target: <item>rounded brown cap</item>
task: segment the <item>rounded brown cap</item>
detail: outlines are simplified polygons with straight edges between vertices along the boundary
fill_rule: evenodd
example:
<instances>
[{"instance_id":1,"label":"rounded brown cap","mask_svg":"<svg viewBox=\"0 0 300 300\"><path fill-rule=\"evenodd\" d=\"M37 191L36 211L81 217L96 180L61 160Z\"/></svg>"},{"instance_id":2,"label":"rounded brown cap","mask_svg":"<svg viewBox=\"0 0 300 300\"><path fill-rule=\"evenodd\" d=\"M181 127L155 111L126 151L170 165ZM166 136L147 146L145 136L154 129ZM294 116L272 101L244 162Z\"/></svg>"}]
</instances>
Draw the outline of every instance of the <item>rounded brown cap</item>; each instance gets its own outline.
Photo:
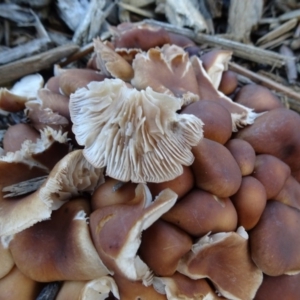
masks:
<instances>
[{"instance_id":1,"label":"rounded brown cap","mask_svg":"<svg viewBox=\"0 0 300 300\"><path fill-rule=\"evenodd\" d=\"M272 276L277 276L285 274L296 274L300 272L300 259L299 255L300 247L299 233L300 219L300 214L299 210L286 205L278 201L269 200L263 213L257 225L250 231L249 236L252 261L266 274Z\"/></svg>"},{"instance_id":2,"label":"rounded brown cap","mask_svg":"<svg viewBox=\"0 0 300 300\"><path fill-rule=\"evenodd\" d=\"M237 213L230 199L228 198L220 198L208 192L198 189L194 189L179 201L166 213L162 217L163 220L170 222L182 229L191 235L199 237L211 232L215 233L217 232L232 231L236 229L237 223Z\"/></svg>"},{"instance_id":3,"label":"rounded brown cap","mask_svg":"<svg viewBox=\"0 0 300 300\"><path fill-rule=\"evenodd\" d=\"M214 141L204 138L198 143L199 144L191 149L195 157L194 163L192 164L192 168L195 178L195 182L197 187L213 194L221 198L229 197L236 193L240 186L242 178L240 169L234 158L226 147Z\"/></svg>"},{"instance_id":4,"label":"rounded brown cap","mask_svg":"<svg viewBox=\"0 0 300 300\"><path fill-rule=\"evenodd\" d=\"M180 258L190 250L192 245L192 238L185 232L177 227L162 220L155 221L156 222L143 232L141 245L139 251L141 258L157 276L170 276L175 273Z\"/></svg>"}]
</instances>

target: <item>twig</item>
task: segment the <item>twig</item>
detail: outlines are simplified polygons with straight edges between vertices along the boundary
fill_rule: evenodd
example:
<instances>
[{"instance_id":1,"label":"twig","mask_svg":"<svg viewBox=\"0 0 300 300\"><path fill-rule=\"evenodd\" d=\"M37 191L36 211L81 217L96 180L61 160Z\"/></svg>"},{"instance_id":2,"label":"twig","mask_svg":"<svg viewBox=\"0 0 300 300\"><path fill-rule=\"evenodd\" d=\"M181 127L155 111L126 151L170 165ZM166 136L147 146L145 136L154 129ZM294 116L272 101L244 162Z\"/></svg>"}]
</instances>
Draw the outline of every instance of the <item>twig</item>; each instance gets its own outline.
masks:
<instances>
[{"instance_id":1,"label":"twig","mask_svg":"<svg viewBox=\"0 0 300 300\"><path fill-rule=\"evenodd\" d=\"M76 45L72 44L68 44L66 45L60 46L45 52L26 58L5 65L0 67L0 85L4 84L17 79L23 76L33 73L38 72L44 69L52 67L52 65L58 62L63 58L67 57L77 51L80 48Z\"/></svg>"},{"instance_id":2,"label":"twig","mask_svg":"<svg viewBox=\"0 0 300 300\"><path fill-rule=\"evenodd\" d=\"M118 2L118 5L122 7L122 8L134 13L135 13L141 16L148 18L154 18L155 16L155 15L152 11L144 9L139 8L129 4L127 4L123 2Z\"/></svg>"},{"instance_id":3,"label":"twig","mask_svg":"<svg viewBox=\"0 0 300 300\"><path fill-rule=\"evenodd\" d=\"M199 44L206 44L210 46L223 48L224 49L232 50L234 55L241 58L252 61L257 63L270 65L274 67L280 67L284 66L287 59L291 59L290 57L284 56L272 51L262 49L255 47L251 45L247 45L234 41L229 40L218 36L214 36L201 33L195 33L188 29L179 28L170 24L165 23L152 20L145 20L142 22L158 26L165 28L168 31L184 35L190 38Z\"/></svg>"},{"instance_id":4,"label":"twig","mask_svg":"<svg viewBox=\"0 0 300 300\"><path fill-rule=\"evenodd\" d=\"M297 101L300 101L300 94L285 86L266 77L253 72L235 63L231 62L229 62L229 68L239 74L249 78L250 79L254 82L258 84L260 84L266 87L281 93L284 93L287 97L292 98Z\"/></svg>"}]
</instances>

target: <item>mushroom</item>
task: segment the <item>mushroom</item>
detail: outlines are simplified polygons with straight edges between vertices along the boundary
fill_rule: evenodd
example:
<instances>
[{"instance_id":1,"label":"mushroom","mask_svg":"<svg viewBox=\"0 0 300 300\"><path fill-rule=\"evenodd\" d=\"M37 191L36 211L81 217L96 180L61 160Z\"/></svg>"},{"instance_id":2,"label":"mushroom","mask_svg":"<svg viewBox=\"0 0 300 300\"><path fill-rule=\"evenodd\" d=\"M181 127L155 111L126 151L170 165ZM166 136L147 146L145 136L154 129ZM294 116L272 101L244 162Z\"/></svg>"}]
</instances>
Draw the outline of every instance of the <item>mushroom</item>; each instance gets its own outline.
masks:
<instances>
[{"instance_id":1,"label":"mushroom","mask_svg":"<svg viewBox=\"0 0 300 300\"><path fill-rule=\"evenodd\" d=\"M143 184L139 184L136 189L136 197L129 203L106 206L96 210L90 216L90 227L93 240L95 246L101 259L110 271L125 277L131 280L142 280L146 286L150 285L152 281L152 274L149 268L140 258L137 254L141 241L141 232L149 227L163 214L171 208L175 204L177 197L175 193L168 189L161 192L153 202L149 189Z\"/></svg>"},{"instance_id":2,"label":"mushroom","mask_svg":"<svg viewBox=\"0 0 300 300\"><path fill-rule=\"evenodd\" d=\"M190 104L184 107L181 111L182 114L192 114L201 119L204 124L203 129L203 136L208 139L215 141L221 144L225 144L230 138L232 134L232 125L231 116L228 110L221 105L212 101L208 101L202 100Z\"/></svg>"},{"instance_id":3,"label":"mushroom","mask_svg":"<svg viewBox=\"0 0 300 300\"><path fill-rule=\"evenodd\" d=\"M244 229L240 227L237 232L219 233L211 235L208 234L198 240L190 252L181 259L178 266L178 271L194 280L204 278L209 278L220 293L224 297L235 300L250 300L254 298L255 294L261 283L263 278L262 272L252 262L248 248L248 235Z\"/></svg>"},{"instance_id":4,"label":"mushroom","mask_svg":"<svg viewBox=\"0 0 300 300\"><path fill-rule=\"evenodd\" d=\"M300 128L300 115L294 111L283 108L277 108L260 115L252 125L242 129L236 133L236 137L244 140L251 144L257 154L269 154L278 158L291 167L292 172L296 171L300 169L300 161L299 157L300 149L300 141L298 128Z\"/></svg>"},{"instance_id":5,"label":"mushroom","mask_svg":"<svg viewBox=\"0 0 300 300\"><path fill-rule=\"evenodd\" d=\"M229 98L215 88L213 83L211 79L204 69L202 61L196 56L192 56L190 59L197 80L199 92L199 96L200 100L206 100L215 101L220 104L225 108L231 113L232 121L232 131L237 131L238 127L243 127L254 122L258 115L252 111L253 110L242 105L234 102Z\"/></svg>"},{"instance_id":6,"label":"mushroom","mask_svg":"<svg viewBox=\"0 0 300 300\"><path fill-rule=\"evenodd\" d=\"M56 210L72 197L77 196L83 191L91 192L100 184L103 182L103 170L100 168L96 168L88 163L82 154L82 150L77 150L70 153L60 160L51 171L47 179L37 191L24 197L20 197L12 199L4 199L2 191L2 196L0 199L0 230L1 236L8 236L19 232L43 220L47 219L51 216L52 210ZM19 182L40 176L45 174L45 169L41 169L29 164L21 163L11 163L0 160L0 171L3 170L2 174L8 174L1 177L0 186L3 187ZM8 173L7 169L11 170Z\"/></svg>"},{"instance_id":7,"label":"mushroom","mask_svg":"<svg viewBox=\"0 0 300 300\"><path fill-rule=\"evenodd\" d=\"M161 48L150 48L146 54L145 52L136 55L132 65L134 70L134 76L131 82L133 86L139 90L145 89L150 86L154 91L171 95L178 97L183 97L185 106L186 105L199 99L199 93L198 86L194 72L187 53L182 48L175 45L170 45L166 44Z\"/></svg>"},{"instance_id":8,"label":"mushroom","mask_svg":"<svg viewBox=\"0 0 300 300\"><path fill-rule=\"evenodd\" d=\"M286 181L291 174L291 171L288 165L283 162L277 158L271 155L265 154L261 154L256 156L255 167L252 176L261 182L265 189L267 197L267 199L271 199L275 197L280 191L283 187Z\"/></svg>"},{"instance_id":9,"label":"mushroom","mask_svg":"<svg viewBox=\"0 0 300 300\"><path fill-rule=\"evenodd\" d=\"M130 82L133 76L133 70L130 64L112 49L101 42L100 38L94 40L94 46L96 54L96 61L98 69L100 69L102 74L107 77L111 77L118 78L122 80Z\"/></svg>"},{"instance_id":10,"label":"mushroom","mask_svg":"<svg viewBox=\"0 0 300 300\"><path fill-rule=\"evenodd\" d=\"M107 79L102 82L90 82L86 88L80 89L70 97L70 110L73 128L78 144L85 146L83 152L87 160L96 167L106 167L106 175L124 182L128 181L139 182L161 182L171 180L182 174L183 170L182 165L191 165L194 159L190 150L192 146L197 144L202 136L202 121L191 115L179 115L175 113L182 107L182 100L172 96L154 92L151 88L141 91L130 88L122 81L118 79Z\"/></svg>"},{"instance_id":11,"label":"mushroom","mask_svg":"<svg viewBox=\"0 0 300 300\"><path fill-rule=\"evenodd\" d=\"M8 244L9 240L7 241L3 236L0 241L0 279L4 277L11 271L15 264L9 249L8 248ZM1 295L0 298L1 300Z\"/></svg>"},{"instance_id":12,"label":"mushroom","mask_svg":"<svg viewBox=\"0 0 300 300\"><path fill-rule=\"evenodd\" d=\"M167 300L166 296L156 291L153 287L154 286L147 286L147 287L140 281L133 281L128 279L123 276L122 276L115 274L113 277L118 287L120 298L118 299L125 300L151 300L155 299L156 300Z\"/></svg>"},{"instance_id":13,"label":"mushroom","mask_svg":"<svg viewBox=\"0 0 300 300\"><path fill-rule=\"evenodd\" d=\"M233 93L234 93L238 86L238 82L237 75L236 73L230 70L223 71L221 81L218 88L219 91L226 95L230 95Z\"/></svg>"},{"instance_id":14,"label":"mushroom","mask_svg":"<svg viewBox=\"0 0 300 300\"><path fill-rule=\"evenodd\" d=\"M110 273L100 259L92 242L87 221L87 216L90 212L89 204L87 200L83 198L77 198L69 201L53 212L51 216L51 220L47 220L38 223L14 235L13 239L9 242L9 247L16 265L23 274L36 281L42 282L46 282L68 280L90 280L99 278Z\"/></svg>"},{"instance_id":15,"label":"mushroom","mask_svg":"<svg viewBox=\"0 0 300 300\"><path fill-rule=\"evenodd\" d=\"M206 299L216 300L221 298L216 295L206 279L202 279L194 280L177 272L173 275L168 277L154 277L153 284L154 287L160 294L166 294L168 300L175 299L181 299L188 300L201 299L205 300Z\"/></svg>"},{"instance_id":16,"label":"mushroom","mask_svg":"<svg viewBox=\"0 0 300 300\"><path fill-rule=\"evenodd\" d=\"M249 242L251 250L251 257L255 264L266 274L270 276L279 276L285 274L291 275L300 273L300 259L299 255L300 247L299 233L300 219L300 213L298 209L286 205L278 201L269 200L258 223L249 233Z\"/></svg>"},{"instance_id":17,"label":"mushroom","mask_svg":"<svg viewBox=\"0 0 300 300\"><path fill-rule=\"evenodd\" d=\"M154 273L156 276L170 276L175 273L180 258L190 250L192 246L192 238L185 232L172 224L169 223L162 220L158 220L143 232L141 244L139 250L139 254L141 258Z\"/></svg>"},{"instance_id":18,"label":"mushroom","mask_svg":"<svg viewBox=\"0 0 300 300\"><path fill-rule=\"evenodd\" d=\"M256 113L267 111L278 108L283 108L284 106L283 104L276 95L272 93L269 89L260 85L254 84L247 84L241 88L234 98L234 101L241 104L253 109Z\"/></svg>"},{"instance_id":19,"label":"mushroom","mask_svg":"<svg viewBox=\"0 0 300 300\"><path fill-rule=\"evenodd\" d=\"M290 275L272 276L264 275L263 281L257 292L256 297L255 295L255 300L278 299L298 300L300 296L300 287L299 282L300 278L300 274L291 276Z\"/></svg>"},{"instance_id":20,"label":"mushroom","mask_svg":"<svg viewBox=\"0 0 300 300\"><path fill-rule=\"evenodd\" d=\"M266 191L263 185L260 181L255 178L251 176L246 176L242 178L242 182L240 187L236 194L231 197L232 202L237 212L238 218L238 224L248 230L252 229L256 225L260 218L266 205L267 195Z\"/></svg>"},{"instance_id":21,"label":"mushroom","mask_svg":"<svg viewBox=\"0 0 300 300\"><path fill-rule=\"evenodd\" d=\"M36 130L31 126L28 124L20 123L9 127L5 133L3 139L3 149L7 152L14 152L20 150L24 141L29 140L33 142L33 143L37 141L37 140L40 136L39 132Z\"/></svg>"},{"instance_id":22,"label":"mushroom","mask_svg":"<svg viewBox=\"0 0 300 300\"><path fill-rule=\"evenodd\" d=\"M236 161L240 168L242 176L246 176L251 174L253 171L255 166L256 156L255 152L251 145L247 142L245 140L237 139L239 138L235 138L230 140L225 144L225 146L230 152Z\"/></svg>"},{"instance_id":23,"label":"mushroom","mask_svg":"<svg viewBox=\"0 0 300 300\"><path fill-rule=\"evenodd\" d=\"M193 189L179 201L167 212L162 217L162 219L175 225L182 229L186 232L193 236L199 237L204 235L208 232L214 232L212 233L231 231L235 230L237 226L237 213L230 199L228 198L220 198L208 192L198 189Z\"/></svg>"},{"instance_id":24,"label":"mushroom","mask_svg":"<svg viewBox=\"0 0 300 300\"><path fill-rule=\"evenodd\" d=\"M218 89L220 85L222 77L223 72L227 70L228 68L228 64L231 59L232 55L232 51L226 50L224 50L214 49L202 55L200 58L203 63L203 66L212 82L215 89Z\"/></svg>"},{"instance_id":25,"label":"mushroom","mask_svg":"<svg viewBox=\"0 0 300 300\"><path fill-rule=\"evenodd\" d=\"M12 300L16 299L21 300L36 299L42 287L41 283L34 281L26 276L15 266L6 276L0 279L0 290L1 292L0 296L0 300Z\"/></svg>"},{"instance_id":26,"label":"mushroom","mask_svg":"<svg viewBox=\"0 0 300 300\"><path fill-rule=\"evenodd\" d=\"M195 176L195 182L197 187L213 194L218 197L223 198L229 197L236 193L240 186L242 177L240 169L237 163L227 148L217 142L204 138L198 143L199 144L191 149L195 157L195 160L192 165L192 169Z\"/></svg>"}]
</instances>

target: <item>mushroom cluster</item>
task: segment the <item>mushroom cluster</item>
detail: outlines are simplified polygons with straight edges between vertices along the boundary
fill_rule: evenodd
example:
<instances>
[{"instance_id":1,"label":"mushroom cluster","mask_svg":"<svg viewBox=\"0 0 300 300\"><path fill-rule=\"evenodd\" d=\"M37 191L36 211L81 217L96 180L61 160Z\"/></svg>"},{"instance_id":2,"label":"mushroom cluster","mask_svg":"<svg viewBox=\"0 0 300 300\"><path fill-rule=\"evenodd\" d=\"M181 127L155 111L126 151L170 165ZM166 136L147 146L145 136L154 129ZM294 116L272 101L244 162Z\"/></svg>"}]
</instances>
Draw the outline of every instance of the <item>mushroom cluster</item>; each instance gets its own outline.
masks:
<instances>
[{"instance_id":1,"label":"mushroom cluster","mask_svg":"<svg viewBox=\"0 0 300 300\"><path fill-rule=\"evenodd\" d=\"M271 91L259 85L239 86L236 74L227 70L232 52L215 49L202 54L195 44L187 38L150 25L125 23L115 28L112 41L104 43L99 39L94 40L94 52L85 69L63 69L56 66L55 75L44 84L39 81L29 94L23 91L21 81L17 90L0 89L0 108L8 112L25 111L28 122L11 126L4 135L0 161L0 279L1 299L35 299L47 282L62 282L56 299L139 299L143 300L158 299L222 299L245 300L274 299L290 286L281 299L299 299L300 241L298 234L300 223L300 141L299 136L300 116L285 107Z\"/></svg>"}]
</instances>

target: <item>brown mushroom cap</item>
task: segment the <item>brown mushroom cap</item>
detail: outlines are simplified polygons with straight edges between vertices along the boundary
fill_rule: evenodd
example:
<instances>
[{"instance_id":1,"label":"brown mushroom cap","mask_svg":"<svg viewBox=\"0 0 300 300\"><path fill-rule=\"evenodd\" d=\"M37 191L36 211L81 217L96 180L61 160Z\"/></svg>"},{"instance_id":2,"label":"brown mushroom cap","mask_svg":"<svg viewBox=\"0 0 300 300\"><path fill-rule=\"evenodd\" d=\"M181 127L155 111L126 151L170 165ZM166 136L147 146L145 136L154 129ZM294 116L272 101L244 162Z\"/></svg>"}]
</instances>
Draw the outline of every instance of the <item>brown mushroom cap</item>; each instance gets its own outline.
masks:
<instances>
[{"instance_id":1,"label":"brown mushroom cap","mask_svg":"<svg viewBox=\"0 0 300 300\"><path fill-rule=\"evenodd\" d=\"M157 276L170 276L175 273L180 258L190 250L192 246L192 238L187 233L175 226L162 220L157 221L143 232L141 246L140 244L139 253L141 258Z\"/></svg>"},{"instance_id":2,"label":"brown mushroom cap","mask_svg":"<svg viewBox=\"0 0 300 300\"><path fill-rule=\"evenodd\" d=\"M147 183L148 186L153 197L157 195L163 190L167 188L169 188L175 192L178 196L178 199L180 199L192 189L194 185L194 177L192 171L190 167L183 166L183 173L174 179L172 180L159 183Z\"/></svg>"},{"instance_id":3,"label":"brown mushroom cap","mask_svg":"<svg viewBox=\"0 0 300 300\"><path fill-rule=\"evenodd\" d=\"M100 259L92 242L89 231L89 227L86 221L86 214L89 214L90 210L88 201L82 197L68 202L52 213L51 220L47 220L36 224L19 233L15 234L14 238L10 241L9 246L14 260L19 269L27 276L35 281L46 282L61 280L89 280L98 278L109 273L109 272Z\"/></svg>"},{"instance_id":4,"label":"brown mushroom cap","mask_svg":"<svg viewBox=\"0 0 300 300\"><path fill-rule=\"evenodd\" d=\"M231 197L232 202L237 212L238 218L238 224L248 230L252 229L256 225L260 218L262 214L266 204L267 196L266 191L263 185L258 180L251 176L247 176L242 178L242 182L240 187L236 194Z\"/></svg>"},{"instance_id":5,"label":"brown mushroom cap","mask_svg":"<svg viewBox=\"0 0 300 300\"><path fill-rule=\"evenodd\" d=\"M241 104L254 109L256 113L267 111L278 108L283 108L284 106L277 96L270 91L271 90L260 85L254 84L249 84L242 87L236 95L234 101Z\"/></svg>"},{"instance_id":6,"label":"brown mushroom cap","mask_svg":"<svg viewBox=\"0 0 300 300\"><path fill-rule=\"evenodd\" d=\"M242 176L246 176L251 174L253 172L255 164L256 158L255 152L251 145L247 142L243 140L235 138L230 140L225 144L225 146L230 152L236 161L240 168Z\"/></svg>"},{"instance_id":7,"label":"brown mushroom cap","mask_svg":"<svg viewBox=\"0 0 300 300\"><path fill-rule=\"evenodd\" d=\"M8 248L9 238L7 242L3 236L0 241L0 279L7 275L12 269L13 268L15 264L9 249Z\"/></svg>"},{"instance_id":8,"label":"brown mushroom cap","mask_svg":"<svg viewBox=\"0 0 300 300\"><path fill-rule=\"evenodd\" d=\"M12 300L16 299L21 300L36 299L39 293L42 288L41 284L31 279L26 276L15 266L6 276L0 279L0 300Z\"/></svg>"},{"instance_id":9,"label":"brown mushroom cap","mask_svg":"<svg viewBox=\"0 0 300 300\"><path fill-rule=\"evenodd\" d=\"M130 204L119 204L102 207L93 212L90 216L90 224L91 232L94 244L98 252L100 257L108 269L129 279L134 280L142 280L145 285L151 284L152 278L151 272L146 264L136 255L141 242L141 232L151 226L160 216L171 208L175 204L177 197L175 193L168 189L160 193L153 202L150 192L145 184L139 184L136 189L136 195Z\"/></svg>"},{"instance_id":10,"label":"brown mushroom cap","mask_svg":"<svg viewBox=\"0 0 300 300\"><path fill-rule=\"evenodd\" d=\"M232 123L231 116L228 110L221 105L212 101L208 101L202 100L190 104L183 108L181 111L182 114L191 114L197 116L204 123L203 130L203 134L205 138L215 141L221 144L225 144L231 136L232 132Z\"/></svg>"},{"instance_id":11,"label":"brown mushroom cap","mask_svg":"<svg viewBox=\"0 0 300 300\"><path fill-rule=\"evenodd\" d=\"M208 299L215 300L220 299L215 293L211 287L205 279L201 279L195 280L189 278L177 272L175 274L169 277L154 277L153 284L154 288L162 294L166 294L167 299L184 299L186 300L203 299L203 300Z\"/></svg>"},{"instance_id":12,"label":"brown mushroom cap","mask_svg":"<svg viewBox=\"0 0 300 300\"><path fill-rule=\"evenodd\" d=\"M109 177L105 177L105 183L99 186L94 192L91 199L91 205L93 211L97 209L105 206L117 204L130 202L135 196L135 191L137 184L130 182L124 183Z\"/></svg>"},{"instance_id":13,"label":"brown mushroom cap","mask_svg":"<svg viewBox=\"0 0 300 300\"><path fill-rule=\"evenodd\" d=\"M226 95L229 95L233 93L236 89L238 85L238 83L237 74L234 72L230 70L223 71L221 81L219 85L218 90Z\"/></svg>"},{"instance_id":14,"label":"brown mushroom cap","mask_svg":"<svg viewBox=\"0 0 300 300\"><path fill-rule=\"evenodd\" d=\"M122 81L118 79L107 79L102 82L91 82L87 88L82 88L70 97L70 109L74 132L78 143L85 146L84 155L92 164L98 167L106 167L106 174L111 177L125 182L130 180L134 182L161 182L171 180L183 173L182 165L191 165L194 159L190 150L192 145L196 145L202 137L202 121L191 115L179 115L175 112L181 108L182 100L171 96L154 92L151 88L141 91L130 88ZM90 122L85 122L88 118Z\"/></svg>"},{"instance_id":15,"label":"brown mushroom cap","mask_svg":"<svg viewBox=\"0 0 300 300\"><path fill-rule=\"evenodd\" d=\"M7 152L14 152L21 149L21 145L25 140L29 140L35 143L40 136L40 135L38 131L28 124L19 123L8 128L4 135L3 142L3 149Z\"/></svg>"},{"instance_id":16,"label":"brown mushroom cap","mask_svg":"<svg viewBox=\"0 0 300 300\"><path fill-rule=\"evenodd\" d=\"M195 157L195 161L192 165L192 169L195 176L195 182L197 187L213 194L221 198L229 197L236 193L240 186L242 177L240 169L237 163L227 148L217 142L204 138L198 143L199 144L191 149Z\"/></svg>"},{"instance_id":17,"label":"brown mushroom cap","mask_svg":"<svg viewBox=\"0 0 300 300\"><path fill-rule=\"evenodd\" d=\"M278 299L298 300L300 296L300 287L299 282L300 278L300 274L289 276L291 275L272 276L264 275L264 279L255 296L255 300Z\"/></svg>"},{"instance_id":18,"label":"brown mushroom cap","mask_svg":"<svg viewBox=\"0 0 300 300\"><path fill-rule=\"evenodd\" d=\"M261 182L265 189L267 195L267 199L271 199L275 197L280 191L283 188L284 184L290 175L291 173L289 166L277 158L271 155L265 154L261 154L256 156L255 167L252 176Z\"/></svg>"},{"instance_id":19,"label":"brown mushroom cap","mask_svg":"<svg viewBox=\"0 0 300 300\"><path fill-rule=\"evenodd\" d=\"M300 161L299 157L300 151L300 145L299 132L298 128L300 128L300 115L293 111L283 108L278 108L267 112L257 118L253 125L242 129L236 134L236 137L245 140L251 144L257 154L269 154L278 158L290 166L291 170L295 171L300 169Z\"/></svg>"},{"instance_id":20,"label":"brown mushroom cap","mask_svg":"<svg viewBox=\"0 0 300 300\"><path fill-rule=\"evenodd\" d=\"M118 287L120 297L117 299L128 300L135 300L139 299L140 300L167 300L166 296L159 293L152 287L154 286L147 286L147 287L140 281L133 281L126 278L117 274L116 273L113 277Z\"/></svg>"},{"instance_id":21,"label":"brown mushroom cap","mask_svg":"<svg viewBox=\"0 0 300 300\"><path fill-rule=\"evenodd\" d=\"M250 231L249 236L251 251L251 256L256 265L266 274L272 276L278 276L284 274L296 274L300 272L300 259L299 255L300 247L299 233L300 219L300 214L299 210L286 205L278 201L269 200L257 225Z\"/></svg>"},{"instance_id":22,"label":"brown mushroom cap","mask_svg":"<svg viewBox=\"0 0 300 300\"><path fill-rule=\"evenodd\" d=\"M226 233L217 233L211 236L207 235L201 238L197 243L193 245L193 249L186 255L181 260L178 267L179 272L193 279L209 278L220 293L227 298L231 299L248 300L253 299L255 294L263 279L262 273L254 264L251 259L248 247L247 233L240 229L246 237L241 236L239 233L232 232Z\"/></svg>"},{"instance_id":23,"label":"brown mushroom cap","mask_svg":"<svg viewBox=\"0 0 300 300\"><path fill-rule=\"evenodd\" d=\"M218 232L232 231L236 229L237 225L237 213L230 199L228 198L218 198L212 194L199 189L194 189L179 201L166 213L162 217L162 219L175 225L192 235L199 237L211 232L215 233Z\"/></svg>"},{"instance_id":24,"label":"brown mushroom cap","mask_svg":"<svg viewBox=\"0 0 300 300\"><path fill-rule=\"evenodd\" d=\"M272 200L276 200L281 202L287 205L300 209L300 184L293 176L289 176L287 180L285 181L284 185L280 191Z\"/></svg>"}]
</instances>

